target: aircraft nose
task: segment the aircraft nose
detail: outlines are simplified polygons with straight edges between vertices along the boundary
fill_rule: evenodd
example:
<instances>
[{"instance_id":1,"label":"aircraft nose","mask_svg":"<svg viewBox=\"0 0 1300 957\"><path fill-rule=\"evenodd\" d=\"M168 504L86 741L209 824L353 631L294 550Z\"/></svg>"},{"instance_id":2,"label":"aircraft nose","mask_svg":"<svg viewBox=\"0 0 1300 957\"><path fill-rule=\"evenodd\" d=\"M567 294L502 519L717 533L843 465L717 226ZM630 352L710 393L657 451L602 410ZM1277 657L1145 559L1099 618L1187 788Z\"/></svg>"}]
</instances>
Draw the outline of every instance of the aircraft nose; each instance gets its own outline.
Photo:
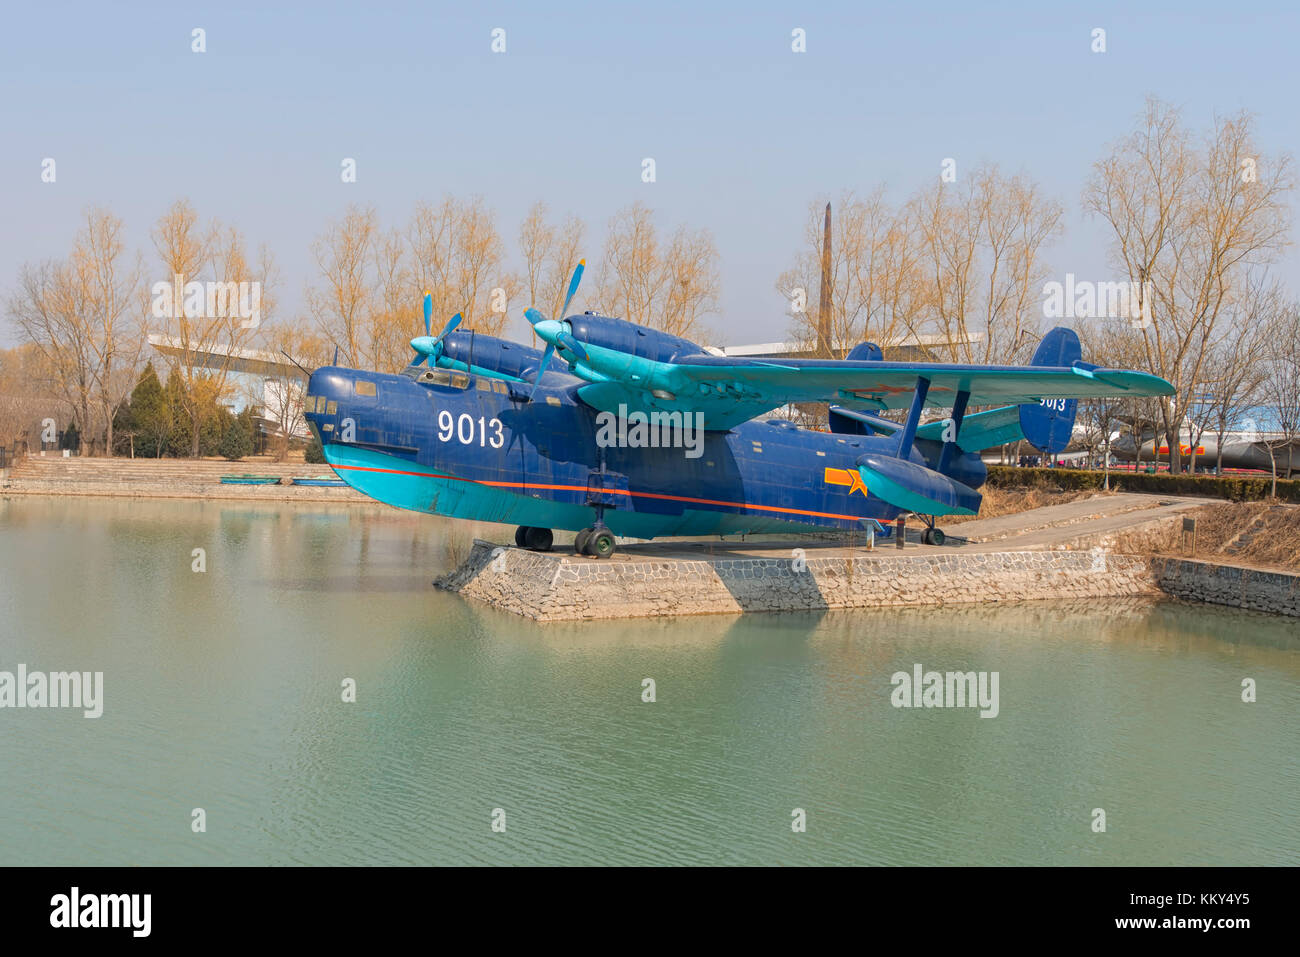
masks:
<instances>
[{"instance_id":1,"label":"aircraft nose","mask_svg":"<svg viewBox=\"0 0 1300 957\"><path fill-rule=\"evenodd\" d=\"M326 367L317 370L309 376L307 393L309 397L318 397L326 401L320 403L319 412L326 412L325 405L329 402L336 402L348 393L349 380L342 372L332 367Z\"/></svg>"}]
</instances>

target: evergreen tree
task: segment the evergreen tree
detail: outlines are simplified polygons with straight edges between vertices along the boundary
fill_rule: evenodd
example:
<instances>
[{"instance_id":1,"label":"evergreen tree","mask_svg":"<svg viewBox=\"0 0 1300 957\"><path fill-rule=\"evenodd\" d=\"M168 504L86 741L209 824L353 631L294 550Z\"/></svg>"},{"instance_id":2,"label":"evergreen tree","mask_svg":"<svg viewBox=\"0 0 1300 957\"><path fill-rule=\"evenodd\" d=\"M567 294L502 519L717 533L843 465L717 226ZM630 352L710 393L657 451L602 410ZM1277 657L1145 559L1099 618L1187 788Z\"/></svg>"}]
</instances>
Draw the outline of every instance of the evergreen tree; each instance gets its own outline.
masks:
<instances>
[{"instance_id":1,"label":"evergreen tree","mask_svg":"<svg viewBox=\"0 0 1300 957\"><path fill-rule=\"evenodd\" d=\"M228 424L220 441L219 454L231 461L238 460L253 453L253 440L243 416L233 416Z\"/></svg>"},{"instance_id":2,"label":"evergreen tree","mask_svg":"<svg viewBox=\"0 0 1300 957\"><path fill-rule=\"evenodd\" d=\"M138 454L160 457L165 449L171 424L163 388L150 361L132 392L129 402L123 406L115 425L115 432L134 433L134 446Z\"/></svg>"},{"instance_id":3,"label":"evergreen tree","mask_svg":"<svg viewBox=\"0 0 1300 957\"><path fill-rule=\"evenodd\" d=\"M183 401L185 385L174 370L169 376L164 389L164 397L167 414L168 427L165 447L167 455L175 457L189 457L192 446L192 425Z\"/></svg>"}]
</instances>

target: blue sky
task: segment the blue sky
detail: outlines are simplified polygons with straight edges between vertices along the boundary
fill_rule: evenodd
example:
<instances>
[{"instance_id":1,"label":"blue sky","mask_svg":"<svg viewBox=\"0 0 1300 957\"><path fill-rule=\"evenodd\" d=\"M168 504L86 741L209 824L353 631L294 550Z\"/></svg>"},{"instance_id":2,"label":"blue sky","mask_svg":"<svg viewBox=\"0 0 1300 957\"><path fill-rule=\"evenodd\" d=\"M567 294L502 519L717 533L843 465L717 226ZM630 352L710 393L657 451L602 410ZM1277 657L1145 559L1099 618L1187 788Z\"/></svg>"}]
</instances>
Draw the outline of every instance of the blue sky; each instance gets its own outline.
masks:
<instances>
[{"instance_id":1,"label":"blue sky","mask_svg":"<svg viewBox=\"0 0 1300 957\"><path fill-rule=\"evenodd\" d=\"M105 204L128 222L132 240L148 253L148 228L172 200L188 196L200 212L240 226L253 247L266 241L280 264L282 307L300 311L304 283L314 278L308 243L350 203L373 204L386 224L405 223L415 202L449 193L484 195L511 245L527 206L538 199L589 221L589 258L597 258L606 220L619 208L640 199L656 209L662 229L682 224L712 229L721 256L722 313L708 323L730 343L780 338L789 324L773 282L800 246L808 201L817 196L886 184L898 199L938 174L943 157L957 158L959 174L984 160L1029 173L1067 207L1066 236L1048 252L1054 271L1102 276L1107 233L1080 213L1079 196L1091 163L1132 126L1148 93L1169 100L1200 130L1218 113L1253 110L1264 152L1292 151L1300 137L1295 41L1300 32L1300 5L1285 3L705 3L261 4L241 3L25 4L8 7L0 42L0 287L7 297L21 263L65 254L86 205ZM1300 292L1300 256L1290 249L1278 271ZM358 183L340 183L342 157L357 159ZM42 158L56 158L58 183L40 182ZM1090 52L1092 28L1107 29L1107 53ZM190 52L192 28L206 29L207 53ZM656 159L657 183L641 183L641 159ZM791 53L791 30L806 30L808 53ZM506 29L507 53L491 53L491 30ZM0 343L15 341L6 321Z\"/></svg>"}]
</instances>

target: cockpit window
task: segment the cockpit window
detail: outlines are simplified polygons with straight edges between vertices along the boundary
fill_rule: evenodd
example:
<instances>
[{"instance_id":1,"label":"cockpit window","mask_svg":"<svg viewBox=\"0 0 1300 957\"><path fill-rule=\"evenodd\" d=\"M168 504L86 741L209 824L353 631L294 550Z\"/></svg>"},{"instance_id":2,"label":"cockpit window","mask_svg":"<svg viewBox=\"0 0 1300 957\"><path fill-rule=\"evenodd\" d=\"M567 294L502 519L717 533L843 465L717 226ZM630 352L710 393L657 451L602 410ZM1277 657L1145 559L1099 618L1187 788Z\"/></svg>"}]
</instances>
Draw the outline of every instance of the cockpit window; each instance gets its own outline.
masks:
<instances>
[{"instance_id":1,"label":"cockpit window","mask_svg":"<svg viewBox=\"0 0 1300 957\"><path fill-rule=\"evenodd\" d=\"M468 374L460 372L454 372L443 369L434 368L421 370L414 377L417 382L424 384L435 385L461 389L468 388L470 378Z\"/></svg>"}]
</instances>

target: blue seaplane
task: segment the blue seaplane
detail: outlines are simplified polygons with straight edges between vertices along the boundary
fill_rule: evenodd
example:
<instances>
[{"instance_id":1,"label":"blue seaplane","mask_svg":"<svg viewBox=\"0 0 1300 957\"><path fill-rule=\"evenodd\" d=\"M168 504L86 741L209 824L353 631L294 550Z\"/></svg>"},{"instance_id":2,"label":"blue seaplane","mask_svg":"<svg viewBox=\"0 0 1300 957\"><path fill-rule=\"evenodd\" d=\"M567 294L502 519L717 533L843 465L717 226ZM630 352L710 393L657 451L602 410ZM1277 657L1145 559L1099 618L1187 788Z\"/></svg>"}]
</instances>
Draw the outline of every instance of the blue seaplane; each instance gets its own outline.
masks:
<instances>
[{"instance_id":1,"label":"blue seaplane","mask_svg":"<svg viewBox=\"0 0 1300 957\"><path fill-rule=\"evenodd\" d=\"M926 543L943 543L937 517L978 513L987 472L980 450L1023 439L1049 455L1066 448L1080 398L1172 395L1172 385L1148 373L1099 367L1082 360L1078 336L1066 327L1045 334L1028 367L889 361L873 343L858 344L844 360L725 357L694 342L622 320L590 313L551 320L532 308L525 313L545 350L458 329L459 313L437 337L431 334L431 298L425 294L423 335L411 340L415 360L399 375L335 366L319 367L309 378L305 414L329 464L348 485L388 505L448 517L516 525L517 546L549 551L555 529L576 531L576 552L606 559L616 551L616 536L635 538L865 530L909 513L923 518ZM791 403L829 403L829 432L800 428L784 418L758 419ZM584 270L581 262L573 273L561 315L566 315ZM943 419L922 423L925 406L951 410ZM899 422L881 414L906 409Z\"/></svg>"}]
</instances>

